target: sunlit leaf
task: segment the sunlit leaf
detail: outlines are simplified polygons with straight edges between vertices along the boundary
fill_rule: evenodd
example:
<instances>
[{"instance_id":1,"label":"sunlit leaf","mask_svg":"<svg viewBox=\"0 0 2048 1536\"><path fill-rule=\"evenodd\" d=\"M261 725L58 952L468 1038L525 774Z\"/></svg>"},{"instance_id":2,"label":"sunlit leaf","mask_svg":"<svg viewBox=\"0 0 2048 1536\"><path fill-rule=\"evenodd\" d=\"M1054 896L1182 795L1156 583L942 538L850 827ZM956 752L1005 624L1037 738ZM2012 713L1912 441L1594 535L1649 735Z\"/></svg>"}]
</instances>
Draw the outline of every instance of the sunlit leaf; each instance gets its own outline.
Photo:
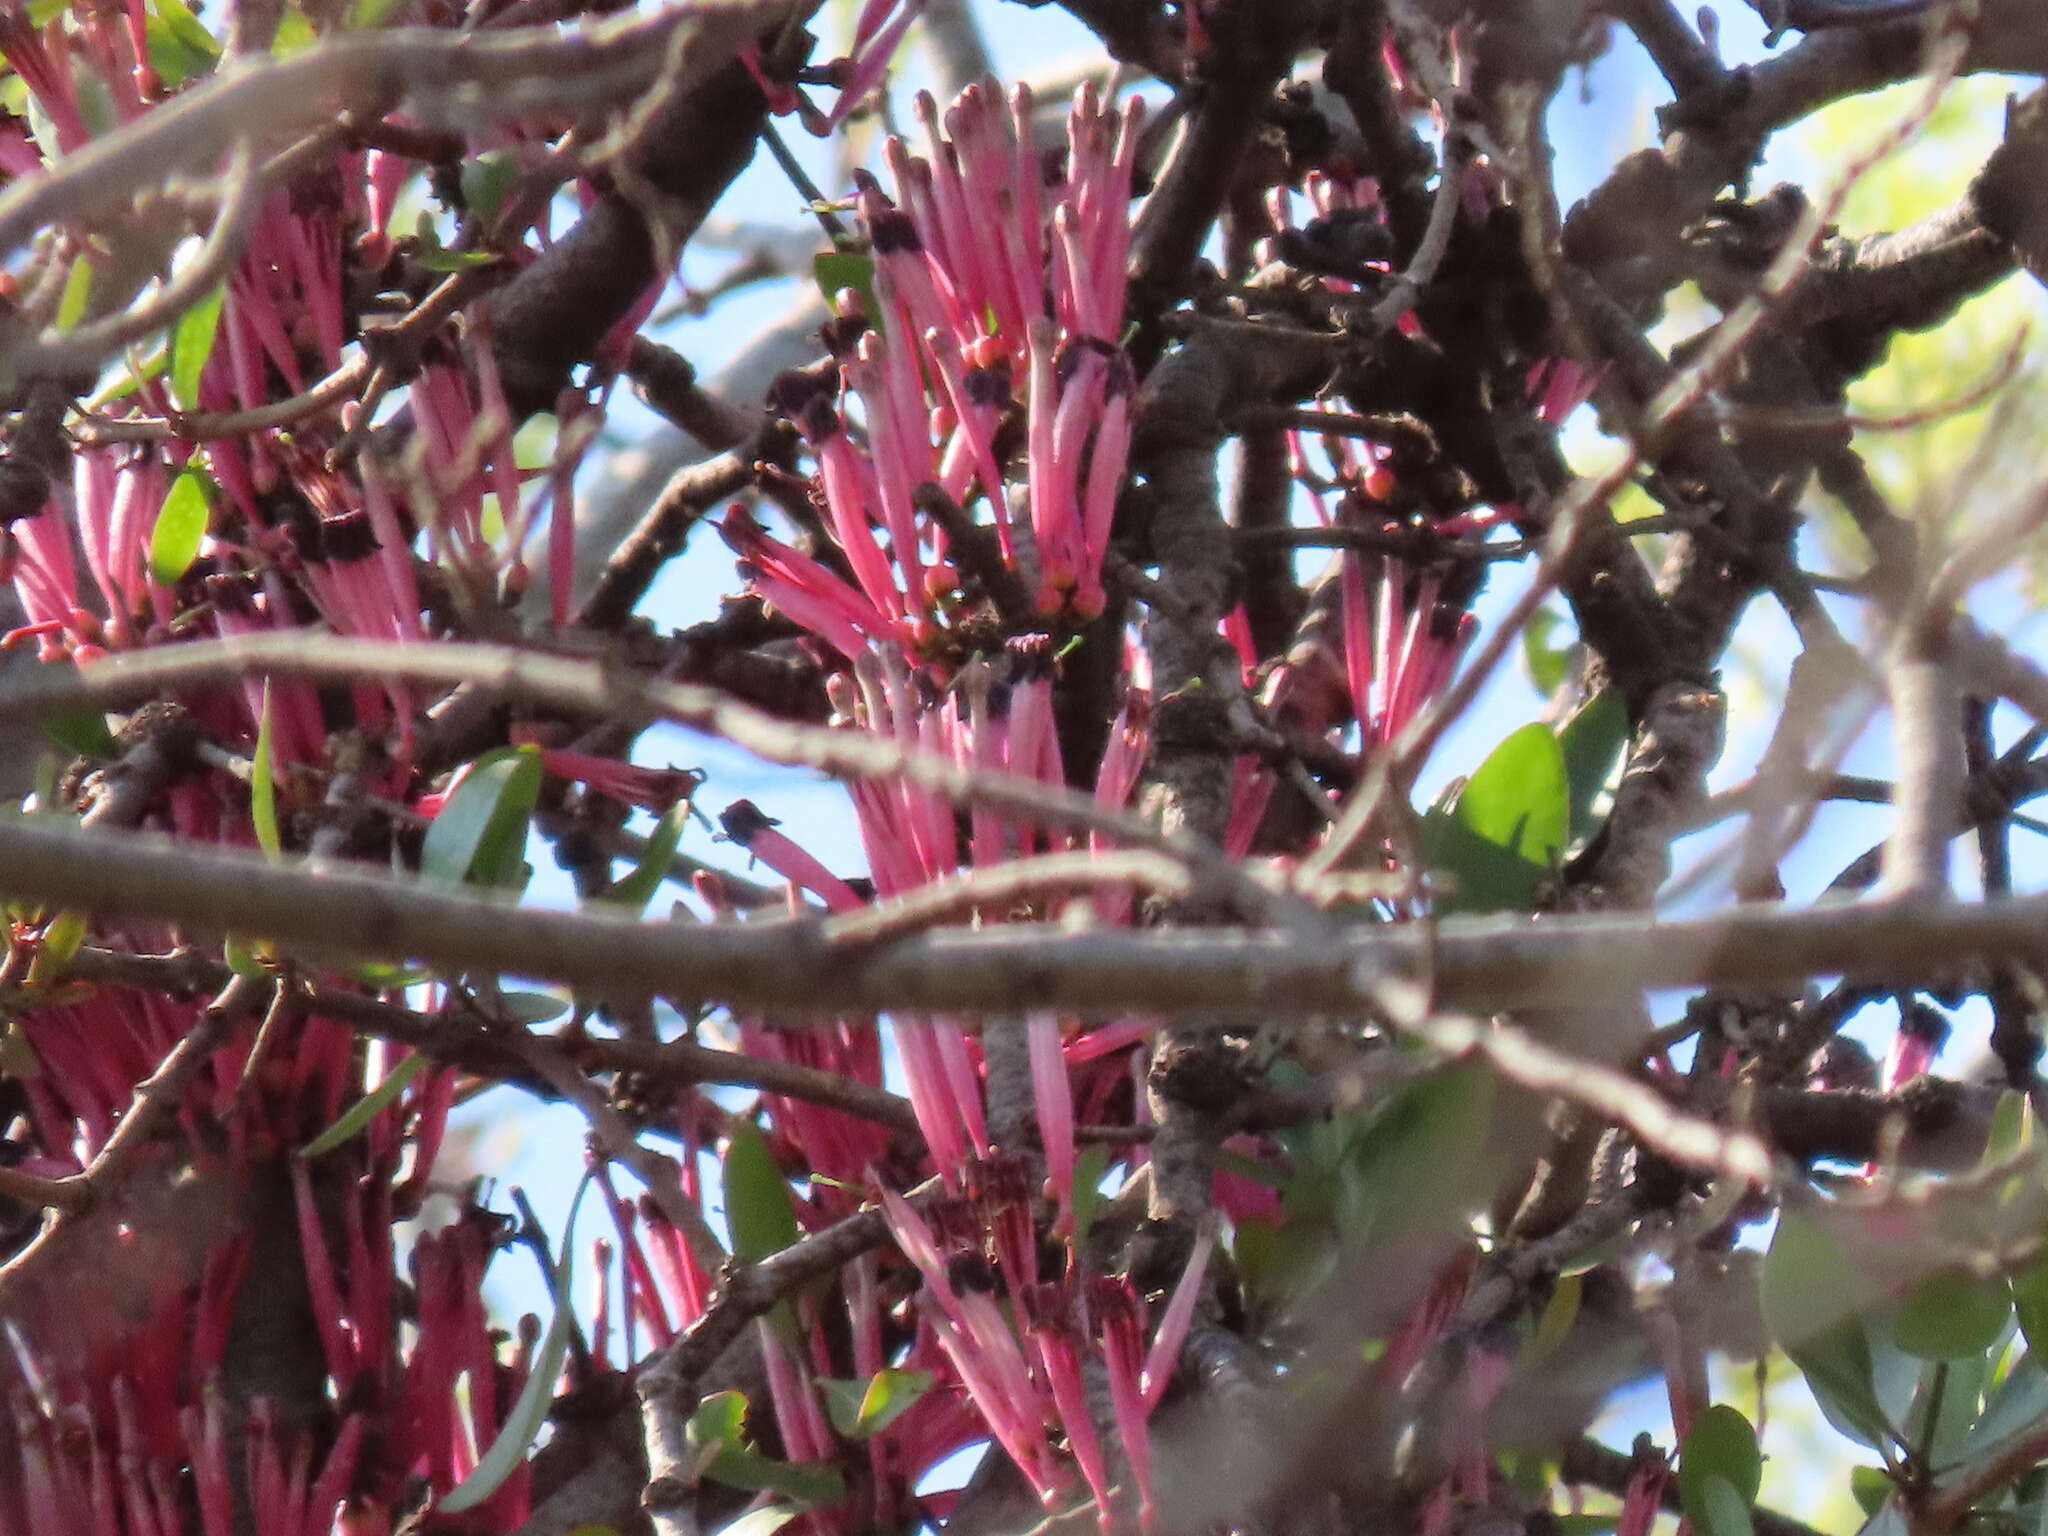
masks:
<instances>
[{"instance_id":1,"label":"sunlit leaf","mask_svg":"<svg viewBox=\"0 0 2048 1536\"><path fill-rule=\"evenodd\" d=\"M74 262L66 278L54 319L55 328L62 334L74 329L85 316L94 275L94 265L88 256L81 254Z\"/></svg>"},{"instance_id":2,"label":"sunlit leaf","mask_svg":"<svg viewBox=\"0 0 2048 1536\"><path fill-rule=\"evenodd\" d=\"M203 373L215 347L226 289L222 284L182 314L172 329L169 347L169 383L174 400L185 411L197 411L200 406L200 384Z\"/></svg>"},{"instance_id":3,"label":"sunlit leaf","mask_svg":"<svg viewBox=\"0 0 2048 1536\"><path fill-rule=\"evenodd\" d=\"M83 909L65 908L45 925L36 957L30 968L28 980L32 986L47 987L59 980L83 944L88 932L88 913Z\"/></svg>"},{"instance_id":4,"label":"sunlit leaf","mask_svg":"<svg viewBox=\"0 0 2048 1536\"><path fill-rule=\"evenodd\" d=\"M862 1439L884 1430L928 1392L934 1379L930 1372L887 1368L866 1380L822 1380L818 1383L825 1397L829 1417L838 1433L848 1439Z\"/></svg>"},{"instance_id":5,"label":"sunlit leaf","mask_svg":"<svg viewBox=\"0 0 2048 1536\"><path fill-rule=\"evenodd\" d=\"M1432 808L1422 822L1423 852L1431 867L1449 877L1450 889L1437 901L1440 913L1500 910L1525 906L1566 845L1570 829L1571 803L1564 752L1556 734L1542 724L1533 722L1513 732L1498 745L1444 808Z\"/></svg>"},{"instance_id":6,"label":"sunlit leaf","mask_svg":"<svg viewBox=\"0 0 2048 1536\"><path fill-rule=\"evenodd\" d=\"M209 526L210 505L204 476L188 467L173 480L159 511L151 535L149 550L150 573L155 581L168 587L182 578L195 561Z\"/></svg>"},{"instance_id":7,"label":"sunlit leaf","mask_svg":"<svg viewBox=\"0 0 2048 1536\"><path fill-rule=\"evenodd\" d=\"M271 687L266 679L262 699L262 713L254 749L251 776L251 811L254 834L261 850L273 859L281 857L283 852L277 813L274 771L273 718Z\"/></svg>"}]
</instances>

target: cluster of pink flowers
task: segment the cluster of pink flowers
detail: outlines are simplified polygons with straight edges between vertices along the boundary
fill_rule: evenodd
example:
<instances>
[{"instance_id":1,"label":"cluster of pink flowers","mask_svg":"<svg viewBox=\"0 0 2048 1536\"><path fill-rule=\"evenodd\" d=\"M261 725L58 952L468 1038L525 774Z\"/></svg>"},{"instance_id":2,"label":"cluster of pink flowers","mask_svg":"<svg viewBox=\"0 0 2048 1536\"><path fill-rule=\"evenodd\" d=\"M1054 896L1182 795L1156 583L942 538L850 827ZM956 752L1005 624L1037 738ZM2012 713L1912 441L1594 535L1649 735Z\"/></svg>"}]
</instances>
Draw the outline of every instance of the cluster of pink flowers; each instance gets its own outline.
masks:
<instances>
[{"instance_id":1,"label":"cluster of pink flowers","mask_svg":"<svg viewBox=\"0 0 2048 1536\"><path fill-rule=\"evenodd\" d=\"M473 1209L415 1241L409 1256L410 1299L403 1294L394 1227L419 1215L458 1079L452 1068L420 1072L352 1138L311 1160L295 1155L363 1093L366 1064L352 1029L316 1016L296 1021L289 1045L242 1032L214 1053L177 1108L175 1131L144 1168L194 1158L197 1187L230 1207L251 1201L294 1230L306 1294L294 1301L285 1273L256 1273L278 1264L278 1242L201 1212L232 1235L206 1252L195 1285L185 1285L187 1231L167 1230L143 1208L115 1271L66 1275L61 1321L32 1304L9 1331L12 1434L0 1434L0 1531L12 1536L96 1536L103 1531L227 1534L243 1528L238 1495L260 1528L290 1536L386 1536L418 1497L448 1494L503 1429L524 1378L525 1345L507 1362L481 1303L483 1274L500 1239L498 1220ZM132 1089L195 1026L197 1006L134 988L79 988L19 1016L24 1040L42 1069L22 1082L39 1152L16 1164L22 1171L61 1178L90 1164L129 1105ZM306 1422L307 1405L231 1396L227 1372L244 1367L246 1315L267 1306L308 1318L327 1385L316 1407L334 1422ZM505 1530L525 1516L524 1471L447 1529ZM408 1052L371 1052L386 1072L398 1070Z\"/></svg>"}]
</instances>

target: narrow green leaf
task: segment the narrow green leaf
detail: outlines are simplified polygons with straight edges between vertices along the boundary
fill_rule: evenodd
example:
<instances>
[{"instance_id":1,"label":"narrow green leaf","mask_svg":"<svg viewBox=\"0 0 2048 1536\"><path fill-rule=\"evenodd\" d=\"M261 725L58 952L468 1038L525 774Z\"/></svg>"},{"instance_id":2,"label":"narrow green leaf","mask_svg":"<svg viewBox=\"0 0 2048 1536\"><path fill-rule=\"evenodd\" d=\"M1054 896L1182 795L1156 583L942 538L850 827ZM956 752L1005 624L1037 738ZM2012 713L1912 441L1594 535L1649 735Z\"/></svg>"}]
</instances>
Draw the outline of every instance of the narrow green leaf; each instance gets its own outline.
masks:
<instances>
[{"instance_id":1,"label":"narrow green leaf","mask_svg":"<svg viewBox=\"0 0 2048 1536\"><path fill-rule=\"evenodd\" d=\"M1728 1404L1715 1404L1699 1416L1681 1446L1678 1473L1679 1492L1687 1513L1702 1529L1710 1526L1709 1486L1716 1481L1728 1485L1745 1507L1754 1501L1760 1487L1762 1462L1754 1430L1741 1412Z\"/></svg>"},{"instance_id":2,"label":"narrow green leaf","mask_svg":"<svg viewBox=\"0 0 2048 1536\"><path fill-rule=\"evenodd\" d=\"M487 251L461 250L440 247L419 252L415 258L419 266L428 272L451 273L492 265L503 259L499 253Z\"/></svg>"},{"instance_id":3,"label":"narrow green leaf","mask_svg":"<svg viewBox=\"0 0 2048 1536\"><path fill-rule=\"evenodd\" d=\"M226 290L224 283L183 313L172 329L169 347L169 383L174 400L185 411L197 411L200 406L199 392L202 375L215 347Z\"/></svg>"},{"instance_id":4,"label":"narrow green leaf","mask_svg":"<svg viewBox=\"0 0 2048 1536\"><path fill-rule=\"evenodd\" d=\"M94 273L93 261L82 253L76 260L66 278L54 319L55 327L59 333L67 333L76 327L84 317L90 296Z\"/></svg>"},{"instance_id":5,"label":"narrow green leaf","mask_svg":"<svg viewBox=\"0 0 2048 1536\"><path fill-rule=\"evenodd\" d=\"M424 1054L416 1053L398 1064L375 1088L368 1092L328 1127L299 1150L298 1157L308 1160L322 1156L347 1142L364 1129L375 1116L394 1101L404 1088L429 1062Z\"/></svg>"},{"instance_id":6,"label":"narrow green leaf","mask_svg":"<svg viewBox=\"0 0 2048 1536\"><path fill-rule=\"evenodd\" d=\"M775 1460L751 1449L727 1446L704 1469L704 1476L716 1482L751 1492L772 1492L813 1506L836 1502L845 1496L845 1479L837 1468L827 1463L794 1463Z\"/></svg>"},{"instance_id":7,"label":"narrow green leaf","mask_svg":"<svg viewBox=\"0 0 2048 1536\"><path fill-rule=\"evenodd\" d=\"M188 571L197 557L209 525L210 507L204 476L188 467L173 480L159 511L151 536L149 557L152 578L162 585L173 585Z\"/></svg>"},{"instance_id":8,"label":"narrow green leaf","mask_svg":"<svg viewBox=\"0 0 2048 1536\"><path fill-rule=\"evenodd\" d=\"M1108 1149L1098 1144L1087 1147L1076 1157L1071 1198L1073 1251L1083 1252L1103 1195L1101 1186L1111 1158Z\"/></svg>"},{"instance_id":9,"label":"narrow green leaf","mask_svg":"<svg viewBox=\"0 0 2048 1536\"><path fill-rule=\"evenodd\" d=\"M742 1263L755 1263L794 1244L800 1236L791 1190L759 1129L749 1124L740 1124L731 1135L723 1165L723 1192L726 1217L735 1259Z\"/></svg>"},{"instance_id":10,"label":"narrow green leaf","mask_svg":"<svg viewBox=\"0 0 2048 1536\"><path fill-rule=\"evenodd\" d=\"M690 815L689 801L679 801L665 812L652 833L634 869L602 893L601 900L637 913L643 911L667 875Z\"/></svg>"},{"instance_id":11,"label":"narrow green leaf","mask_svg":"<svg viewBox=\"0 0 2048 1536\"><path fill-rule=\"evenodd\" d=\"M280 859L283 853L278 820L275 790L272 703L270 682L266 679L262 700L262 711L254 752L251 773L251 811L254 834L261 850L272 859Z\"/></svg>"},{"instance_id":12,"label":"narrow green leaf","mask_svg":"<svg viewBox=\"0 0 2048 1536\"><path fill-rule=\"evenodd\" d=\"M1584 1274L1568 1274L1559 1276L1528 1344L1522 1352L1518 1364L1523 1368L1536 1364L1549 1357L1563 1342L1577 1318L1583 1295Z\"/></svg>"},{"instance_id":13,"label":"narrow green leaf","mask_svg":"<svg viewBox=\"0 0 2048 1536\"><path fill-rule=\"evenodd\" d=\"M468 1476L440 1502L438 1509L452 1515L477 1506L488 1500L523 1461L552 1407L554 1391L567 1351L574 1314L568 1300L571 1293L576 1217L592 1177L586 1173L573 1198L559 1243L552 1292L559 1302L531 1366L520 1394L495 1440Z\"/></svg>"},{"instance_id":14,"label":"narrow green leaf","mask_svg":"<svg viewBox=\"0 0 2048 1536\"><path fill-rule=\"evenodd\" d=\"M421 852L421 876L430 883L454 887L469 879L488 886L506 886L517 873L526 840L528 823L540 792L542 777L539 750L529 744L486 752L463 771L426 833Z\"/></svg>"},{"instance_id":15,"label":"narrow green leaf","mask_svg":"<svg viewBox=\"0 0 2048 1536\"><path fill-rule=\"evenodd\" d=\"M1998 1341L2012 1313L2011 1293L2003 1280L1985 1280L1952 1271L1928 1276L1911 1290L1897 1316L1894 1335L1898 1348L1921 1359L1954 1361L1982 1354Z\"/></svg>"}]
</instances>

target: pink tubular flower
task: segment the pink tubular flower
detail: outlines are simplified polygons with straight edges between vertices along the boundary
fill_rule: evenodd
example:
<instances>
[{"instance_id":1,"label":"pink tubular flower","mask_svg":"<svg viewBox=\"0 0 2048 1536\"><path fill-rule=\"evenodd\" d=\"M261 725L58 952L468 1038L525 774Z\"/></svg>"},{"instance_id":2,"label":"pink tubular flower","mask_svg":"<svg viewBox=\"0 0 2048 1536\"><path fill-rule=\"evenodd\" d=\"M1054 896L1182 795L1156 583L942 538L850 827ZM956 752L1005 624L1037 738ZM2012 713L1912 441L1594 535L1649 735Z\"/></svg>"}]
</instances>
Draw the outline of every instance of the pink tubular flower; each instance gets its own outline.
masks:
<instances>
[{"instance_id":1,"label":"pink tubular flower","mask_svg":"<svg viewBox=\"0 0 2048 1536\"><path fill-rule=\"evenodd\" d=\"M724 837L748 849L751 854L793 882L818 895L835 912L849 911L864 905L862 898L788 837L775 829L777 825L748 800L734 801L719 817Z\"/></svg>"}]
</instances>

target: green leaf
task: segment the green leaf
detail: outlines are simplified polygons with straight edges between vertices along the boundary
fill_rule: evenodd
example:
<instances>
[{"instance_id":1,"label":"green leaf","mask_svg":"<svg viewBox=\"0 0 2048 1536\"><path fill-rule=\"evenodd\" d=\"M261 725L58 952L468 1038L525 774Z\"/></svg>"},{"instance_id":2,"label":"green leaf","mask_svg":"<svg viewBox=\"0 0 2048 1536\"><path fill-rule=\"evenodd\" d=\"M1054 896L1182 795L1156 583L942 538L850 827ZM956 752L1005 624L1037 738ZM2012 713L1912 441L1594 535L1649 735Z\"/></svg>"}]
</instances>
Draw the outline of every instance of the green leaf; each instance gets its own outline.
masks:
<instances>
[{"instance_id":1,"label":"green leaf","mask_svg":"<svg viewBox=\"0 0 2048 1536\"><path fill-rule=\"evenodd\" d=\"M238 975L254 979L262 979L272 974L269 968L264 965L250 945L230 936L223 943L223 959L231 971Z\"/></svg>"},{"instance_id":2,"label":"green leaf","mask_svg":"<svg viewBox=\"0 0 2048 1536\"><path fill-rule=\"evenodd\" d=\"M723 1166L723 1192L726 1217L735 1259L742 1263L755 1263L794 1244L800 1237L791 1190L759 1129L744 1122L735 1128L729 1140Z\"/></svg>"},{"instance_id":3,"label":"green leaf","mask_svg":"<svg viewBox=\"0 0 2048 1536\"><path fill-rule=\"evenodd\" d=\"M1786 1351L1805 1377L1809 1389L1827 1421L1847 1437L1873 1449L1885 1450L1896 1443L1899 1435L1878 1395L1868 1336L1860 1320L1850 1316Z\"/></svg>"},{"instance_id":4,"label":"green leaf","mask_svg":"<svg viewBox=\"0 0 2048 1536\"><path fill-rule=\"evenodd\" d=\"M319 41L319 37L308 18L298 6L285 6L282 11L279 23L273 37L270 52L274 60L286 60L315 47Z\"/></svg>"},{"instance_id":5,"label":"green leaf","mask_svg":"<svg viewBox=\"0 0 2048 1536\"><path fill-rule=\"evenodd\" d=\"M1753 1503L1760 1487L1762 1462L1754 1430L1741 1412L1728 1404L1716 1404L1699 1416L1681 1446L1678 1473L1679 1490L1684 1508L1695 1524L1705 1528L1710 1525L1709 1485L1716 1482L1727 1484L1744 1506Z\"/></svg>"},{"instance_id":6,"label":"green leaf","mask_svg":"<svg viewBox=\"0 0 2048 1536\"><path fill-rule=\"evenodd\" d=\"M162 585L173 585L189 570L197 557L209 524L210 510L205 477L188 467L173 480L159 511L151 534L149 560L152 578Z\"/></svg>"},{"instance_id":7,"label":"green leaf","mask_svg":"<svg viewBox=\"0 0 2048 1536\"><path fill-rule=\"evenodd\" d=\"M525 1459L552 1406L554 1393L567 1350L575 1313L570 1303L576 1216L592 1178L587 1172L577 1189L562 1230L551 1291L558 1304L517 1399L500 1432L468 1476L439 1503L440 1511L452 1514L473 1508L488 1500Z\"/></svg>"},{"instance_id":8,"label":"green leaf","mask_svg":"<svg viewBox=\"0 0 2048 1536\"><path fill-rule=\"evenodd\" d=\"M1981 1279L1954 1271L1927 1276L1910 1291L1895 1321L1895 1339L1899 1350L1923 1359L1952 1361L1982 1354L1999 1340L2012 1313L2012 1297L2005 1281Z\"/></svg>"},{"instance_id":9,"label":"green leaf","mask_svg":"<svg viewBox=\"0 0 2048 1536\"><path fill-rule=\"evenodd\" d=\"M78 708L56 711L42 717L40 723L43 732L56 744L76 756L109 761L118 756L118 746L104 714L96 709L82 706Z\"/></svg>"},{"instance_id":10,"label":"green leaf","mask_svg":"<svg viewBox=\"0 0 2048 1536\"><path fill-rule=\"evenodd\" d=\"M846 1495L844 1475L830 1463L794 1463L775 1460L751 1449L727 1448L711 1461L703 1474L711 1480L751 1492L772 1492L811 1506L835 1503Z\"/></svg>"},{"instance_id":11,"label":"green leaf","mask_svg":"<svg viewBox=\"0 0 2048 1536\"><path fill-rule=\"evenodd\" d=\"M54 326L60 334L73 330L85 316L94 275L94 264L88 256L81 254L76 260L66 278L54 319Z\"/></svg>"},{"instance_id":12,"label":"green leaf","mask_svg":"<svg viewBox=\"0 0 2048 1536\"><path fill-rule=\"evenodd\" d=\"M438 273L453 273L491 265L504 259L499 253L487 251L461 250L439 247L417 253L415 259L423 270Z\"/></svg>"},{"instance_id":13,"label":"green leaf","mask_svg":"<svg viewBox=\"0 0 2048 1536\"><path fill-rule=\"evenodd\" d=\"M689 801L679 801L665 812L652 833L634 869L602 893L600 900L638 913L643 911L667 875L690 815Z\"/></svg>"},{"instance_id":14,"label":"green leaf","mask_svg":"<svg viewBox=\"0 0 2048 1536\"><path fill-rule=\"evenodd\" d=\"M1763 1266L1761 1300L1764 1322L1772 1338L1790 1352L1878 1300L1882 1293L1866 1266L1855 1261L1835 1229L1811 1211L1796 1208L1783 1211Z\"/></svg>"},{"instance_id":15,"label":"green leaf","mask_svg":"<svg viewBox=\"0 0 2048 1536\"><path fill-rule=\"evenodd\" d=\"M1357 1129L1338 1169L1334 1217L1343 1240L1355 1246L1382 1245L1463 1222L1489 1193L1491 1160L1486 1156L1496 1084L1495 1072L1479 1060L1465 1060L1432 1070L1400 1088Z\"/></svg>"},{"instance_id":16,"label":"green leaf","mask_svg":"<svg viewBox=\"0 0 2048 1536\"><path fill-rule=\"evenodd\" d=\"M832 251L818 253L813 262L814 277L828 307L832 307L841 289L856 290L864 315L878 327L883 326L883 313L874 290L876 264L871 256L851 252Z\"/></svg>"},{"instance_id":17,"label":"green leaf","mask_svg":"<svg viewBox=\"0 0 2048 1536\"><path fill-rule=\"evenodd\" d=\"M487 226L495 219L506 198L519 182L519 167L513 156L507 151L493 149L464 162L461 173L461 187L464 205L477 226Z\"/></svg>"},{"instance_id":18,"label":"green leaf","mask_svg":"<svg viewBox=\"0 0 2048 1536\"><path fill-rule=\"evenodd\" d=\"M375 1116L394 1101L404 1088L429 1062L425 1054L415 1053L401 1062L373 1089L361 1098L336 1120L299 1150L298 1157L309 1160L322 1156L347 1142L364 1129Z\"/></svg>"},{"instance_id":19,"label":"green leaf","mask_svg":"<svg viewBox=\"0 0 2048 1536\"><path fill-rule=\"evenodd\" d=\"M934 1380L932 1373L891 1368L880 1371L867 1381L823 1379L818 1383L825 1396L828 1414L837 1433L850 1440L864 1439L884 1430L928 1391Z\"/></svg>"},{"instance_id":20,"label":"green leaf","mask_svg":"<svg viewBox=\"0 0 2048 1536\"><path fill-rule=\"evenodd\" d=\"M1102 1196L1101 1185L1109 1165L1110 1155L1108 1149L1099 1144L1083 1148L1075 1160L1071 1198L1072 1228L1072 1249L1077 1253L1084 1251Z\"/></svg>"},{"instance_id":21,"label":"green leaf","mask_svg":"<svg viewBox=\"0 0 2048 1536\"><path fill-rule=\"evenodd\" d=\"M845 1482L836 1469L824 1464L779 1462L745 1445L745 1423L749 1405L743 1393L731 1390L712 1394L701 1401L685 1426L686 1476L692 1481L702 1477L745 1490L777 1492L806 1504L830 1503L844 1496Z\"/></svg>"},{"instance_id":22,"label":"green leaf","mask_svg":"<svg viewBox=\"0 0 2048 1536\"><path fill-rule=\"evenodd\" d=\"M1540 866L1547 867L1565 845L1568 829L1569 798L1564 757L1556 735L1544 725L1532 722L1507 736L1471 776L1458 797L1452 813L1468 829Z\"/></svg>"},{"instance_id":23,"label":"green leaf","mask_svg":"<svg viewBox=\"0 0 2048 1536\"><path fill-rule=\"evenodd\" d=\"M1605 688L1579 708L1558 734L1569 787L1569 835L1573 844L1584 840L1597 826L1593 810L1627 745L1630 733L1626 707L1617 691Z\"/></svg>"},{"instance_id":24,"label":"green leaf","mask_svg":"<svg viewBox=\"0 0 2048 1536\"><path fill-rule=\"evenodd\" d=\"M1554 694L1563 683L1577 637L1565 619L1550 607L1540 607L1531 617L1522 633L1522 657L1536 692L1547 696Z\"/></svg>"},{"instance_id":25,"label":"green leaf","mask_svg":"<svg viewBox=\"0 0 2048 1536\"><path fill-rule=\"evenodd\" d=\"M1557 736L1547 726L1533 722L1513 732L1495 748L1445 808L1433 808L1422 819L1422 844L1427 863L1451 877L1451 888L1436 903L1440 913L1493 911L1525 906L1564 849L1570 830L1571 803L1564 754Z\"/></svg>"},{"instance_id":26,"label":"green leaf","mask_svg":"<svg viewBox=\"0 0 2048 1536\"><path fill-rule=\"evenodd\" d=\"M1705 1536L1754 1536L1750 1505L1726 1478L1710 1475L1703 1485L1699 1526Z\"/></svg>"},{"instance_id":27,"label":"green leaf","mask_svg":"<svg viewBox=\"0 0 2048 1536\"><path fill-rule=\"evenodd\" d=\"M180 0L152 0L150 9L183 46L210 59L217 59L221 53L221 45L192 11Z\"/></svg>"},{"instance_id":28,"label":"green leaf","mask_svg":"<svg viewBox=\"0 0 2048 1536\"><path fill-rule=\"evenodd\" d=\"M2010 1286L2017 1317L2031 1354L2048 1359L2048 1252L2012 1276Z\"/></svg>"},{"instance_id":29,"label":"green leaf","mask_svg":"<svg viewBox=\"0 0 2048 1536\"><path fill-rule=\"evenodd\" d=\"M1435 912L1443 916L1515 910L1527 907L1547 871L1464 827L1448 810L1433 808L1422 817L1420 825L1420 851L1424 862L1439 878L1433 900Z\"/></svg>"},{"instance_id":30,"label":"green leaf","mask_svg":"<svg viewBox=\"0 0 2048 1536\"><path fill-rule=\"evenodd\" d=\"M453 886L470 879L488 887L510 886L520 870L530 819L543 782L539 749L523 745L498 749L481 756L465 769L427 830L421 853L421 876L430 883Z\"/></svg>"},{"instance_id":31,"label":"green leaf","mask_svg":"<svg viewBox=\"0 0 2048 1536\"><path fill-rule=\"evenodd\" d=\"M28 983L33 987L50 985L56 982L82 947L88 931L88 914L84 909L66 908L57 913L44 927L40 948L29 970Z\"/></svg>"},{"instance_id":32,"label":"green leaf","mask_svg":"<svg viewBox=\"0 0 2048 1536\"><path fill-rule=\"evenodd\" d=\"M272 859L281 858L283 853L278 821L275 789L272 705L270 682L266 680L263 692L261 717L254 751L251 775L251 811L254 834L261 850Z\"/></svg>"},{"instance_id":33,"label":"green leaf","mask_svg":"<svg viewBox=\"0 0 2048 1536\"><path fill-rule=\"evenodd\" d=\"M2028 1096L2008 1088L2000 1095L1991 1119L1989 1137L1978 1167L1988 1169L2016 1159L2022 1154L2034 1148L2036 1143L2036 1125Z\"/></svg>"},{"instance_id":34,"label":"green leaf","mask_svg":"<svg viewBox=\"0 0 2048 1536\"><path fill-rule=\"evenodd\" d=\"M1894 1485L1890 1477L1882 1468L1858 1465L1850 1470L1849 1480L1850 1492L1866 1517L1873 1516L1891 1495Z\"/></svg>"},{"instance_id":35,"label":"green leaf","mask_svg":"<svg viewBox=\"0 0 2048 1536\"><path fill-rule=\"evenodd\" d=\"M1584 1279L1582 1274L1559 1275L1529 1342L1519 1356L1518 1368L1526 1368L1548 1358L1563 1342L1577 1318L1582 1300Z\"/></svg>"},{"instance_id":36,"label":"green leaf","mask_svg":"<svg viewBox=\"0 0 2048 1536\"><path fill-rule=\"evenodd\" d=\"M215 347L226 290L224 283L184 312L173 326L169 346L169 384L174 400L185 411L198 411L200 404L199 392L202 375Z\"/></svg>"},{"instance_id":37,"label":"green leaf","mask_svg":"<svg viewBox=\"0 0 2048 1536\"><path fill-rule=\"evenodd\" d=\"M378 27L386 20L403 4L405 0L358 0L350 24L358 29Z\"/></svg>"},{"instance_id":38,"label":"green leaf","mask_svg":"<svg viewBox=\"0 0 2048 1536\"><path fill-rule=\"evenodd\" d=\"M725 1449L742 1447L748 1403L743 1392L726 1389L703 1398L685 1425L685 1441L689 1481L702 1476L705 1468Z\"/></svg>"}]
</instances>

